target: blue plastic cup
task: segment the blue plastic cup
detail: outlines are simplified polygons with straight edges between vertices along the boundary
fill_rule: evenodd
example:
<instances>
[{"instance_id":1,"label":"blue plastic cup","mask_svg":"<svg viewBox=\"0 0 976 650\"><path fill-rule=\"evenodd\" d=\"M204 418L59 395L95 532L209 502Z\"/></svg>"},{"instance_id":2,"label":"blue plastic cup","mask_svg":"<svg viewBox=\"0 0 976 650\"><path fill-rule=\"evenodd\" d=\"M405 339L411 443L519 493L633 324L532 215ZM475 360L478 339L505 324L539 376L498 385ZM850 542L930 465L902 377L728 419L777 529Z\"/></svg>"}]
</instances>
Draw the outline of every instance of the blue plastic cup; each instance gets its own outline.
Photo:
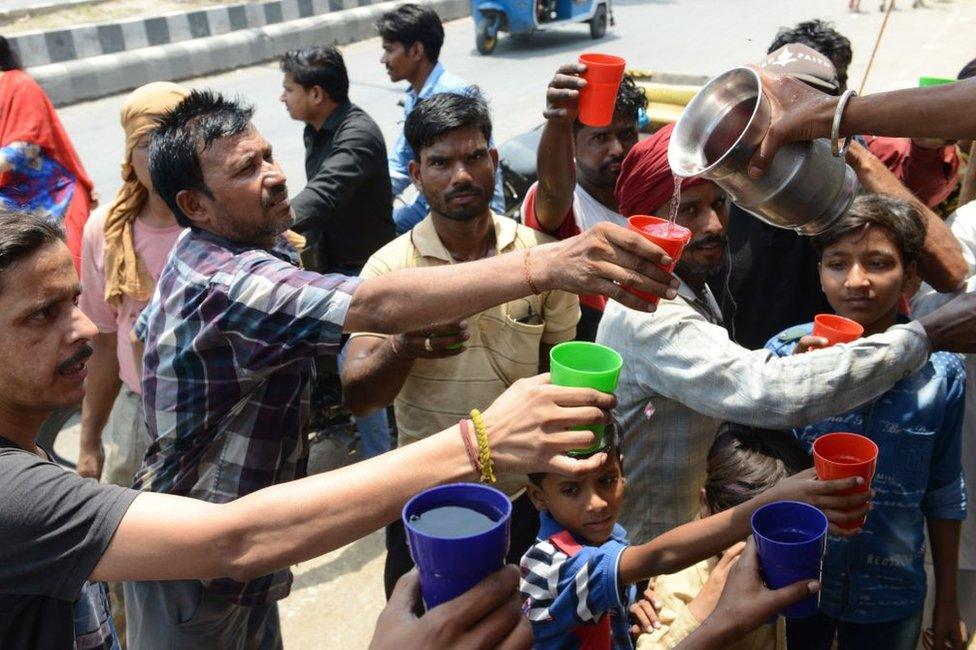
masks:
<instances>
[{"instance_id":1,"label":"blue plastic cup","mask_svg":"<svg viewBox=\"0 0 976 650\"><path fill-rule=\"evenodd\" d=\"M801 502L783 501L766 505L753 512L751 523L765 583L770 589L778 589L802 580L820 579L828 525L827 517L817 508ZM785 609L780 613L789 618L805 618L815 614L819 607L819 592Z\"/></svg>"},{"instance_id":2,"label":"blue plastic cup","mask_svg":"<svg viewBox=\"0 0 976 650\"><path fill-rule=\"evenodd\" d=\"M402 512L411 557L418 568L421 593L427 609L431 609L464 593L492 573L503 568L510 543L511 500L499 490L484 485L471 483L458 483L431 488L412 497L405 505ZM441 521L437 532L431 532L431 527L424 522L424 514L445 507L466 509L471 512L453 511L460 516L456 521ZM488 520L480 531L470 532L481 524L464 520L473 518L483 520L485 516Z\"/></svg>"}]
</instances>

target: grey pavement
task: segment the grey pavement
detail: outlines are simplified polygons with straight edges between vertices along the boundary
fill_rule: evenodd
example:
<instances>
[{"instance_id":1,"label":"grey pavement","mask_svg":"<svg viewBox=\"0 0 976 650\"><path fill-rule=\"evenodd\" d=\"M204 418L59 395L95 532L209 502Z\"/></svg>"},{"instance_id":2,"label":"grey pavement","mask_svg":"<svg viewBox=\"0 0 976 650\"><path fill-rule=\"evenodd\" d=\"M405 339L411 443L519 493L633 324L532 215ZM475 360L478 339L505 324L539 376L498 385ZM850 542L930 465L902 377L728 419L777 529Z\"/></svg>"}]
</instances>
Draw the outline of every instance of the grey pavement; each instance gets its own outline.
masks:
<instances>
[{"instance_id":1,"label":"grey pavement","mask_svg":"<svg viewBox=\"0 0 976 650\"><path fill-rule=\"evenodd\" d=\"M858 87L882 17L877 12L849 16L844 0L641 0L620 0L615 6L617 26L603 41L590 41L584 25L538 34L525 44L503 35L494 55L484 58L474 51L473 21L466 19L445 24L446 42L441 57L448 69L483 88L491 100L498 143L541 123L545 86L559 63L573 60L580 51L595 49L624 56L632 67L677 73L714 74L734 65L760 59L778 27L815 17L830 19L852 40L855 59L850 71L851 87ZM287 648L365 648L382 601L382 533L377 533L313 562L305 563L298 569L295 591L281 606ZM976 0L931 1L931 7L915 10L903 9L893 13L868 85L868 92L913 86L921 75L953 77L976 53L971 37L976 19ZM304 181L301 125L291 121L278 101L281 76L275 65L265 64L188 82L191 87L210 87L242 96L257 106L255 122L274 147L275 153L291 180L291 192L298 192ZM117 177L123 141L117 114L125 96L116 96L63 108L59 112L105 202L111 199L120 182ZM396 103L404 86L391 84L379 63L380 43L376 38L342 47L352 80L351 97L379 122L389 146L400 129L401 110Z\"/></svg>"}]
</instances>

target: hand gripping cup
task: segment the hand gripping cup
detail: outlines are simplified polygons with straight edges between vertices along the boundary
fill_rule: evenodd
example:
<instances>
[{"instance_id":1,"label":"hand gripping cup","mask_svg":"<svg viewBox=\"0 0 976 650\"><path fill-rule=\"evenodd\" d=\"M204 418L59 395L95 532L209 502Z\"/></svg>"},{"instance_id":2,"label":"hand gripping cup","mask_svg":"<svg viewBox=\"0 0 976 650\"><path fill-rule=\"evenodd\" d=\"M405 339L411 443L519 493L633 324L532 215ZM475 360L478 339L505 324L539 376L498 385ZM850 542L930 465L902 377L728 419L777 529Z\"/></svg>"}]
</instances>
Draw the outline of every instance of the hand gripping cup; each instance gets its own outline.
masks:
<instances>
[{"instance_id":1,"label":"hand gripping cup","mask_svg":"<svg viewBox=\"0 0 976 650\"><path fill-rule=\"evenodd\" d=\"M802 580L820 579L828 522L827 517L818 509L802 502L782 501L765 505L753 513L751 522L765 584L771 589L778 589ZM788 618L806 618L816 613L819 606L819 591L780 612Z\"/></svg>"},{"instance_id":2,"label":"hand gripping cup","mask_svg":"<svg viewBox=\"0 0 976 650\"><path fill-rule=\"evenodd\" d=\"M844 495L868 491L875 472L879 448L872 440L854 433L839 432L827 434L816 439L813 445L814 466L819 480L831 480L859 476L864 479L864 485L838 493ZM863 526L866 521L866 516L857 521L839 525L843 528L852 529Z\"/></svg>"},{"instance_id":3,"label":"hand gripping cup","mask_svg":"<svg viewBox=\"0 0 976 650\"><path fill-rule=\"evenodd\" d=\"M579 121L585 125L595 127L602 127L611 124L615 106L617 94L623 75L626 63L624 59L610 55L594 53L585 53L580 55L578 61L588 69L581 76L588 83L580 90L579 103Z\"/></svg>"},{"instance_id":4,"label":"hand gripping cup","mask_svg":"<svg viewBox=\"0 0 976 650\"><path fill-rule=\"evenodd\" d=\"M461 595L492 573L503 567L510 541L511 502L505 494L494 488L474 483L457 483L431 488L412 497L404 506L402 516L411 556L418 569L422 597L428 610Z\"/></svg>"},{"instance_id":5,"label":"hand gripping cup","mask_svg":"<svg viewBox=\"0 0 976 650\"><path fill-rule=\"evenodd\" d=\"M827 338L829 346L855 341L863 336L864 328L859 323L841 316L830 314L820 314L815 316L812 336Z\"/></svg>"},{"instance_id":6,"label":"hand gripping cup","mask_svg":"<svg viewBox=\"0 0 976 650\"><path fill-rule=\"evenodd\" d=\"M673 260L671 265L660 267L669 273L673 271L682 254L684 248L693 236L690 230L677 224L672 224L668 220L652 216L636 215L628 218L628 228L644 237L664 250ZM659 302L660 297L631 288L624 287L627 291L656 306Z\"/></svg>"},{"instance_id":7,"label":"hand gripping cup","mask_svg":"<svg viewBox=\"0 0 976 650\"><path fill-rule=\"evenodd\" d=\"M613 349L599 344L582 341L569 341L554 346L550 352L550 363L551 383L558 386L591 388L606 393L613 393L616 388L622 366L622 357ZM579 427L593 431L597 438L595 444L589 448L572 450L569 454L585 456L597 451L603 447L604 424Z\"/></svg>"}]
</instances>

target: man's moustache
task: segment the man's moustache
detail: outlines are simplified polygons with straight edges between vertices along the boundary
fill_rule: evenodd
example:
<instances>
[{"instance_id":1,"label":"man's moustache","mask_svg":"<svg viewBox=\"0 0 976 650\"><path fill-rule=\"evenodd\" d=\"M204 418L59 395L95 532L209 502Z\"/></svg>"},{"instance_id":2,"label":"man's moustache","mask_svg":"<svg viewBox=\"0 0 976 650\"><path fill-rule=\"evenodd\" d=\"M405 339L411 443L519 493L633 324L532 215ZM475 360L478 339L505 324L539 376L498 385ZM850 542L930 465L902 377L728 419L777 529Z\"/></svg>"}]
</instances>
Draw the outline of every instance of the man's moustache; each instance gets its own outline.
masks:
<instances>
[{"instance_id":1,"label":"man's moustache","mask_svg":"<svg viewBox=\"0 0 976 650\"><path fill-rule=\"evenodd\" d=\"M450 190L445 193L444 197L447 201L455 198L459 195L468 194L473 194L479 196L479 197L484 195L484 191L480 187L473 185L464 185Z\"/></svg>"},{"instance_id":2,"label":"man's moustache","mask_svg":"<svg viewBox=\"0 0 976 650\"><path fill-rule=\"evenodd\" d=\"M727 246L727 238L719 235L710 235L691 241L685 248L685 250L694 250L702 248L706 246L712 245Z\"/></svg>"},{"instance_id":3,"label":"man's moustache","mask_svg":"<svg viewBox=\"0 0 976 650\"><path fill-rule=\"evenodd\" d=\"M267 208L280 201L283 196L287 196L287 186L283 184L269 191L268 196L262 200L262 207Z\"/></svg>"},{"instance_id":4,"label":"man's moustache","mask_svg":"<svg viewBox=\"0 0 976 650\"><path fill-rule=\"evenodd\" d=\"M87 344L83 344L70 358L63 362L58 367L58 372L62 374L68 372L71 367L83 362L87 360L93 353L93 348Z\"/></svg>"}]
</instances>

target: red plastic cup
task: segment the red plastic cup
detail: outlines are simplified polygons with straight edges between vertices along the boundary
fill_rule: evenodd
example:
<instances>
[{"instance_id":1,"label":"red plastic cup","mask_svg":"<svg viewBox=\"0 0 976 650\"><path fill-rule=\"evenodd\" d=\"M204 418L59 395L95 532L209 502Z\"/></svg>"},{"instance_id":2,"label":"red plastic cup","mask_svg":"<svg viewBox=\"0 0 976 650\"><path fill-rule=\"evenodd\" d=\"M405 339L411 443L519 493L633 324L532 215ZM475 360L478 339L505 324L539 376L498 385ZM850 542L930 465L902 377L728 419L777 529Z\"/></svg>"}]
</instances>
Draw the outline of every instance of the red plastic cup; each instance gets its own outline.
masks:
<instances>
[{"instance_id":1,"label":"red plastic cup","mask_svg":"<svg viewBox=\"0 0 976 650\"><path fill-rule=\"evenodd\" d=\"M879 447L870 439L854 433L838 432L827 434L816 439L813 445L814 466L819 480L832 480L858 476L865 480L862 486L839 492L843 495L868 491L876 469ZM843 528L852 529L865 525L866 517L857 521L839 525Z\"/></svg>"},{"instance_id":2,"label":"red plastic cup","mask_svg":"<svg viewBox=\"0 0 976 650\"><path fill-rule=\"evenodd\" d=\"M660 267L669 273L673 271L685 247L692 237L691 230L677 224L671 224L668 220L652 216L636 215L628 218L628 228L644 237L664 250L673 260L672 264ZM624 287L628 292L656 306L660 297L628 287Z\"/></svg>"},{"instance_id":3,"label":"red plastic cup","mask_svg":"<svg viewBox=\"0 0 976 650\"><path fill-rule=\"evenodd\" d=\"M849 343L862 337L865 329L859 323L841 316L832 314L819 314L814 317L813 336L826 338L829 346L841 343Z\"/></svg>"},{"instance_id":4,"label":"red plastic cup","mask_svg":"<svg viewBox=\"0 0 976 650\"><path fill-rule=\"evenodd\" d=\"M581 75L588 84L580 90L579 103L579 120L587 126L600 127L609 125L612 121L618 89L622 79L626 63L624 59L616 56L596 53L585 53L580 55L578 61L588 69Z\"/></svg>"}]
</instances>

